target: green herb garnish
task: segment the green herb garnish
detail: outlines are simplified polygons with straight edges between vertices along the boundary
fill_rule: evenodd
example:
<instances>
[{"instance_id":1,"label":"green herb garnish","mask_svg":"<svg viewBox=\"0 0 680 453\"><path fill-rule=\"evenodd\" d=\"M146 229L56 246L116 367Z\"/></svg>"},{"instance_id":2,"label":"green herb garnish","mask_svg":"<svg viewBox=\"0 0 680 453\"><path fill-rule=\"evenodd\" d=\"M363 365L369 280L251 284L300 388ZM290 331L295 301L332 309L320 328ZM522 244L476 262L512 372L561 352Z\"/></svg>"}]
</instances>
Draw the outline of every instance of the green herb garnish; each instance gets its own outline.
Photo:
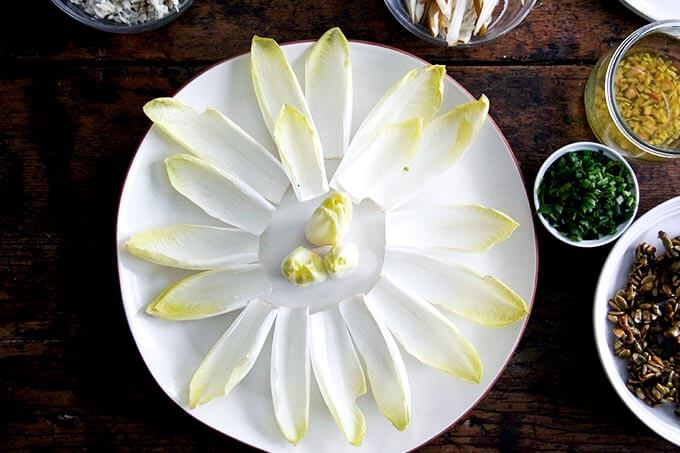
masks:
<instances>
[{"instance_id":1,"label":"green herb garnish","mask_svg":"<svg viewBox=\"0 0 680 453\"><path fill-rule=\"evenodd\" d=\"M539 213L555 228L562 234L572 240L578 241L595 239L615 233L619 225L633 215L635 202L633 185L628 179L628 170L622 163L609 158L600 151L578 151L565 154L555 161L548 169L538 189L538 196L540 203Z\"/></svg>"}]
</instances>

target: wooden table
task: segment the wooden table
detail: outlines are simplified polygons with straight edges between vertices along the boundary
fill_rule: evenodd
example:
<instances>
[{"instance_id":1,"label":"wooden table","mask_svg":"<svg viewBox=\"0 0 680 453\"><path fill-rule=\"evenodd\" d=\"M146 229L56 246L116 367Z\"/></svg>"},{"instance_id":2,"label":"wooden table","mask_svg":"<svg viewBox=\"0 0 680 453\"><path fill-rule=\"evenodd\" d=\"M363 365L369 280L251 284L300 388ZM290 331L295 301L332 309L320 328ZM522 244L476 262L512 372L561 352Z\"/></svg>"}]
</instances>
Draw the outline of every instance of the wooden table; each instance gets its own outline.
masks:
<instances>
[{"instance_id":1,"label":"wooden table","mask_svg":"<svg viewBox=\"0 0 680 453\"><path fill-rule=\"evenodd\" d=\"M403 31L380 0L309 2L196 0L185 16L163 29L138 35L112 35L85 28L65 16L48 2L3 2L3 25L0 29L0 383L0 448L135 449L223 450L241 445L187 416L163 394L143 364L132 339L123 314L116 270L114 231L120 190L138 143L149 125L140 108L150 98L171 94L205 68L222 59L248 52L253 33L275 37L281 42L317 37L328 28L339 25L349 38L386 43L448 67L449 73L476 95L486 92L492 103L491 113L512 145L530 187L541 162L553 150L572 141L593 138L585 118L582 95L587 75L598 58L644 22L612 0L542 0L521 27L494 43L470 50L432 48ZM591 321L592 291L608 249L582 250L561 245L538 226L541 265L538 290L529 326L514 357L493 390L465 419L422 449L430 451L470 450L579 450L618 451L640 446L657 451L673 447L648 429L627 410L608 383L595 352ZM641 213L680 193L680 161L656 166L635 166L641 183Z\"/></svg>"}]
</instances>

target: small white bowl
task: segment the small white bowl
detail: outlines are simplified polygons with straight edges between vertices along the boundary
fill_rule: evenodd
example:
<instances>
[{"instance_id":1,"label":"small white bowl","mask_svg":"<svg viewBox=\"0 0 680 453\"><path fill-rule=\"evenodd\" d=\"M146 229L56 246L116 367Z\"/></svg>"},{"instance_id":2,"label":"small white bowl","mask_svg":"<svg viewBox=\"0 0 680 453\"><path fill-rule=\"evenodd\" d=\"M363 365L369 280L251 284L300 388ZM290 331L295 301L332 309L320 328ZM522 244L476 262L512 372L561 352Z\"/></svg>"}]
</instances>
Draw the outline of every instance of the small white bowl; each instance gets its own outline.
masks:
<instances>
[{"instance_id":1,"label":"small white bowl","mask_svg":"<svg viewBox=\"0 0 680 453\"><path fill-rule=\"evenodd\" d=\"M596 247L607 244L617 239L631 224L636 216L639 204L639 185L633 169L625 159L615 150L607 146L598 143L585 141L572 143L561 148L556 151L547 158L540 168L536 177L533 192L535 210L540 209L540 202L538 196L538 190L546 172L553 163L562 156L568 153L583 151L602 151L604 155L615 161L621 162L628 171L628 180L633 184L634 188L635 205L632 215L625 221L619 224L615 233L591 240L575 241L566 237L555 228L539 213L537 213L538 217L545 228L555 237L565 243L576 247L589 248Z\"/></svg>"}]
</instances>

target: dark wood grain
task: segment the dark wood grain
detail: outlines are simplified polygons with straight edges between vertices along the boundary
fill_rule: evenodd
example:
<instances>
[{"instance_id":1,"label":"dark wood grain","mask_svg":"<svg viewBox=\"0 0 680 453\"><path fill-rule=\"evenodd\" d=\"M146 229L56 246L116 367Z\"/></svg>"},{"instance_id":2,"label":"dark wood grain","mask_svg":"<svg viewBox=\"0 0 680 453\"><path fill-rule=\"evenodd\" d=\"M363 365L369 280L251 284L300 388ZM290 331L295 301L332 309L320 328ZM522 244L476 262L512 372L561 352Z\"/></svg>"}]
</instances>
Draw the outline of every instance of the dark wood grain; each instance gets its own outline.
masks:
<instances>
[{"instance_id":1,"label":"dark wood grain","mask_svg":"<svg viewBox=\"0 0 680 453\"><path fill-rule=\"evenodd\" d=\"M572 141L592 138L581 103L584 84L594 60L642 22L612 1L543 1L519 29L497 43L467 51L431 48L404 34L379 1L353 2L225 2L197 0L184 17L160 31L134 36L114 36L91 31L72 22L47 3L14 2L6 7L15 15L0 31L0 280L0 449L87 449L224 450L241 444L207 428L182 412L162 392L147 371L130 336L122 310L115 264L115 223L120 190L138 142L149 125L140 107L152 97L171 94L212 62L247 51L252 33L272 35L283 41L315 37L331 25L341 25L351 37L387 43L449 66L449 73L476 95L486 93L492 101L491 113L513 147L530 187L542 160L555 148ZM646 428L621 403L607 381L595 353L591 322L592 292L608 248L583 250L566 247L538 228L541 270L538 291L529 326L513 359L493 390L462 422L423 447L427 451L545 450L624 451L637 444L654 451L671 450L673 446ZM638 165L643 212L680 192L680 161L661 165ZM31 28L18 19L30 17L37 22ZM35 29L48 30L48 37L36 34Z\"/></svg>"},{"instance_id":2,"label":"dark wood grain","mask_svg":"<svg viewBox=\"0 0 680 453\"><path fill-rule=\"evenodd\" d=\"M200 61L211 62L249 51L252 34L274 36L281 42L318 38L329 27L340 26L349 38L386 43L414 53L433 62L465 64L471 61L493 62L500 64L524 63L543 64L560 61L576 62L597 60L607 49L644 23L613 0L539 0L528 20L507 36L492 45L466 50L431 47L402 29L380 0L314 2L310 1L292 2L284 0L212 1L196 0L186 14L169 26L152 32L135 35L111 35L88 29L68 18L51 6L36 8L34 2L12 2L7 8L6 17L31 17L32 27L20 20L10 21L0 30L0 57L33 60L56 60L61 61L84 60L138 62L142 60L165 61ZM46 30L37 35L35 29Z\"/></svg>"}]
</instances>

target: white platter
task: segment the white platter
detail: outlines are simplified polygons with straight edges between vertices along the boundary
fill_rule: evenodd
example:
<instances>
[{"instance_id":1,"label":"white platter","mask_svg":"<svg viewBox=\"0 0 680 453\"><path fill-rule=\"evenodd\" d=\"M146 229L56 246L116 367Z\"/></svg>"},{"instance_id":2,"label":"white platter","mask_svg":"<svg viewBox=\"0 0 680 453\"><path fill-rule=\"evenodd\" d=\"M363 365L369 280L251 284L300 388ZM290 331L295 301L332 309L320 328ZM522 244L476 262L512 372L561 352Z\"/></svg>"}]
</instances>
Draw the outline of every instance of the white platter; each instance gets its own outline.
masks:
<instances>
[{"instance_id":1,"label":"white platter","mask_svg":"<svg viewBox=\"0 0 680 453\"><path fill-rule=\"evenodd\" d=\"M153 127L143 140L129 170L121 199L117 229L119 274L124 307L131 330L144 361L164 392L190 415L221 432L263 450L304 452L363 451L404 451L423 444L460 419L489 391L509 360L526 326L528 316L510 327L487 329L447 313L478 351L485 367L481 384L473 385L425 366L404 353L413 396L411 424L404 432L398 432L380 415L370 394L357 400L366 417L367 432L361 448L352 447L344 439L323 402L314 382L312 386L309 432L296 448L289 444L276 427L269 384L270 338L250 374L229 395L189 411L188 406L188 386L191 376L206 353L235 317L234 313L199 321L169 322L145 315L144 307L169 283L188 273L143 262L125 252L122 244L132 234L151 227L177 223L219 224L172 189L165 173L163 159L182 150ZM501 210L522 224L509 240L482 254L460 254L451 258L499 278L524 298L531 308L536 287L537 249L532 215L520 170L509 145L494 122L489 118L471 149L450 171L425 192L404 205L403 209L461 203L478 203ZM311 306L311 312L335 304L352 293L369 289L379 275L384 239L380 212L367 201L360 206L349 239L362 247L362 263L356 278L299 289L283 283L277 269L281 257L303 241L303 226L319 200L294 206L289 189L280 212L262 238L262 258L274 286L273 303ZM176 97L200 110L210 106L218 108L271 150L275 149L261 118L249 75L249 55L243 55L216 65L199 76L177 93ZM368 43L351 42L351 55L354 74L354 113L353 131L382 94L409 70L423 66L426 62L400 51ZM446 78L442 113L472 97L452 79ZM311 42L283 45L285 54L301 80L304 56ZM490 96L493 111L493 91Z\"/></svg>"},{"instance_id":2,"label":"white platter","mask_svg":"<svg viewBox=\"0 0 680 453\"><path fill-rule=\"evenodd\" d=\"M658 253L664 249L658 237L659 230L663 230L672 237L680 236L680 197L676 197L657 206L638 219L619 239L611 251L602 269L595 293L594 306L594 324L597 349L608 378L621 399L636 416L651 429L674 444L680 445L680 420L673 412L673 404L665 404L659 407L652 408L632 394L626 387L625 383L627 379L626 360L621 360L613 354L614 337L611 326L607 318L609 298L613 297L619 289L625 286L630 268L634 259L634 251L638 244L646 242L656 247Z\"/></svg>"},{"instance_id":3,"label":"white platter","mask_svg":"<svg viewBox=\"0 0 680 453\"><path fill-rule=\"evenodd\" d=\"M636 14L650 21L656 21L680 18L680 3L676 0L620 0L622 4L632 11Z\"/></svg>"}]
</instances>

